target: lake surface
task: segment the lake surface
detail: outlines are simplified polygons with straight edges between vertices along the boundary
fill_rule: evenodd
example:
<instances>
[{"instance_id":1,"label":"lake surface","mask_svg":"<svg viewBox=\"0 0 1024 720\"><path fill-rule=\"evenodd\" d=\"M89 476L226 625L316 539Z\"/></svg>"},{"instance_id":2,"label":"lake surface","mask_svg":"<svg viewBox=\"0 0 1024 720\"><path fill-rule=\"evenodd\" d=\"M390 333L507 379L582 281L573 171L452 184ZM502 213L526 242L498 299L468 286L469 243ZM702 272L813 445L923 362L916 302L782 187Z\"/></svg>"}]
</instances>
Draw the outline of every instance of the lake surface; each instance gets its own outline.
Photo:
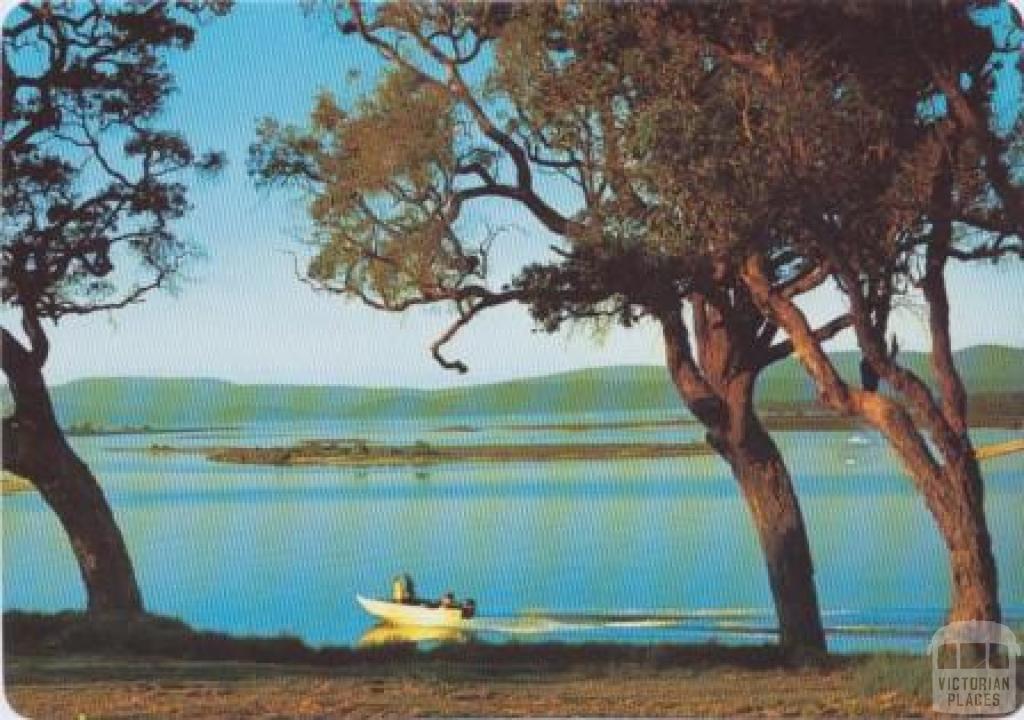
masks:
<instances>
[{"instance_id":1,"label":"lake surface","mask_svg":"<svg viewBox=\"0 0 1024 720\"><path fill-rule=\"evenodd\" d=\"M257 426L213 432L72 438L73 444L98 475L126 537L148 608L203 628L250 634L293 634L313 644L354 644L388 638L354 602L354 594L387 595L392 574L409 571L422 595L436 596L447 589L476 599L479 611L472 637L493 642L683 642L762 643L772 638L774 619L763 560L741 496L724 462L714 457L592 462L458 464L424 468L277 468L216 464L199 457L122 451L155 443L174 445L284 445L310 438L357 438L388 443L674 442L701 439L698 426L593 428L571 432L521 425L659 419L649 416L522 417ZM796 479L814 554L820 598L832 650L923 649L944 616L949 590L947 555L931 518L879 438L866 431L774 433ZM85 606L74 558L55 518L34 493L3 498L3 608L51 611ZM1008 623L1019 628L1024 620L1024 455L986 461L986 505L1000 573L1000 593ZM979 445L1014 437L1010 431L978 430Z\"/></svg>"}]
</instances>

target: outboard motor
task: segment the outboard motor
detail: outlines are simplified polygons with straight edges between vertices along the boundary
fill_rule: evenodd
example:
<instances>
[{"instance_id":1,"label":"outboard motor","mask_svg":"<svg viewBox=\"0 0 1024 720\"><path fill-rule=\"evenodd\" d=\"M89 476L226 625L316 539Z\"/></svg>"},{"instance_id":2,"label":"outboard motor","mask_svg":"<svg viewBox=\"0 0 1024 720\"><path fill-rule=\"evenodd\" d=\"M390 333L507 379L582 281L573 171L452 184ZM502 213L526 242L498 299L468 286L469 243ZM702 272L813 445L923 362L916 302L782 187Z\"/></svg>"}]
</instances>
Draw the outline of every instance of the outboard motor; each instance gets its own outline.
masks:
<instances>
[{"instance_id":1,"label":"outboard motor","mask_svg":"<svg viewBox=\"0 0 1024 720\"><path fill-rule=\"evenodd\" d=\"M470 619L475 615L476 607L475 601L472 599L468 599L461 605L461 614L463 619Z\"/></svg>"}]
</instances>

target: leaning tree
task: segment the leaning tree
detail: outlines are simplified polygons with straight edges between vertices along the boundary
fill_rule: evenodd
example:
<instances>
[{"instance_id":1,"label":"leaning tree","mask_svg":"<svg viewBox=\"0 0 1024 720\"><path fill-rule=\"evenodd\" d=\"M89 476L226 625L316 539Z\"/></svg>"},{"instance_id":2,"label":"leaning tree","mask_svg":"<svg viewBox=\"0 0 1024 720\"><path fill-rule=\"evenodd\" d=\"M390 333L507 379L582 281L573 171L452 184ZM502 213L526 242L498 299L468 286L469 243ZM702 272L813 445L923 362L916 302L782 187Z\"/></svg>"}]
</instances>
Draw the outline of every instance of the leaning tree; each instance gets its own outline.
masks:
<instances>
[{"instance_id":1,"label":"leaning tree","mask_svg":"<svg viewBox=\"0 0 1024 720\"><path fill-rule=\"evenodd\" d=\"M785 651L821 653L825 645L804 521L786 465L754 409L755 383L764 368L791 355L794 344L760 313L732 258L724 216L745 211L739 195L756 193L768 179L737 164L721 175L722 163L755 119L737 101L753 57L698 32L701 20L742 33L760 21L750 10L677 5L400 3L366 8L354 1L339 7L335 19L340 29L377 48L387 67L373 92L346 111L326 92L318 99L306 128L263 120L251 153L252 170L260 182L298 185L307 195L318 249L307 270L308 281L383 311L402 312L423 305L448 304L457 318L431 346L433 357L444 367L466 372L466 365L445 355L442 347L485 310L509 303L523 303L547 331L569 322L654 322L664 334L667 368L683 402L706 429L709 444L728 462L744 494L763 550ZM514 207L533 217L534 231L555 238L550 254L517 268L509 282L495 282L488 252L492 243L512 238L485 226L481 211ZM816 341L824 342L849 325L844 315L812 331ZM816 275L795 276L786 292L801 293L825 281ZM714 194L701 191L703 182L719 184Z\"/></svg>"},{"instance_id":2,"label":"leaning tree","mask_svg":"<svg viewBox=\"0 0 1024 720\"><path fill-rule=\"evenodd\" d=\"M128 4L93 2L33 2L20 5L6 16L3 31L3 277L2 299L20 314L22 334L2 328L2 365L13 401L13 413L3 421L3 469L29 479L59 519L71 543L85 586L89 612L142 612L142 599L124 540L105 497L93 474L68 444L56 418L43 372L49 349L46 324L75 316L119 309L142 300L151 291L167 285L194 248L173 233L172 223L189 209L183 174L190 169L214 171L222 161L216 154L197 154L182 136L159 128L157 118L174 85L163 56L169 51L188 49L200 17L227 12L227 2L138 2Z\"/></svg>"},{"instance_id":3,"label":"leaning tree","mask_svg":"<svg viewBox=\"0 0 1024 720\"><path fill-rule=\"evenodd\" d=\"M950 553L953 620L1000 620L995 560L984 512L983 480L968 430L967 392L954 360L947 267L953 262L1022 257L1022 192L1018 151L1022 135L1021 107L1011 107L999 118L992 99L998 62L1017 62L1016 48L1007 58L998 41L1009 29L980 27L974 3L911 4L904 8L851 3L821 6L805 13L765 12L759 33L732 46L747 59L742 92L735 96L756 120L738 140L732 156L753 159L772 148L774 168L763 191L746 198L747 218L736 224L730 243L734 268L762 313L786 332L827 407L864 419L886 438L932 514ZM816 337L792 287L798 277L834 282L843 295L862 358L860 385L842 377ZM908 296L922 305L929 325L932 384L901 361L889 317ZM720 42L724 30L707 26L703 31ZM793 52L816 44L815 53Z\"/></svg>"}]
</instances>

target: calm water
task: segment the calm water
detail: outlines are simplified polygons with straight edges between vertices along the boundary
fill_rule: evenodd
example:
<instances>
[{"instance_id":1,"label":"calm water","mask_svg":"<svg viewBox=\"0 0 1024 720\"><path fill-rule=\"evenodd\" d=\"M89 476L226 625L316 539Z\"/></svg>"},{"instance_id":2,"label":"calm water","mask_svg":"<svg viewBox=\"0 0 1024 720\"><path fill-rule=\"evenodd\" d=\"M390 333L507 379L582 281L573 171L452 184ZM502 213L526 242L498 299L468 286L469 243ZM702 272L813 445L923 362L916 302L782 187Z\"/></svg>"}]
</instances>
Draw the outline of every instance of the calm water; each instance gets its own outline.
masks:
<instances>
[{"instance_id":1,"label":"calm water","mask_svg":"<svg viewBox=\"0 0 1024 720\"><path fill-rule=\"evenodd\" d=\"M149 444L286 443L309 437L358 437L390 443L677 441L698 438L697 427L601 429L573 432L505 427L559 418L496 418L474 432L437 432L444 425L479 425L481 420L259 427L200 434L75 438L74 444L101 479L130 547L147 605L152 611L180 617L198 627L245 633L297 635L312 643L354 644L382 638L354 601L354 593L387 594L389 577L402 570L412 573L422 594L436 595L448 588L478 600L477 638L497 642L676 641L765 642L773 626L770 595L759 549L739 493L724 463L714 457L616 462L470 464L428 468L265 468L212 464L201 458L120 452L116 449ZM948 597L947 557L930 517L878 438L867 432L775 433L796 478L815 557L820 597L832 649L923 648L941 620ZM3 608L54 610L85 605L74 559L54 517L34 494L21 494L3 499ZM1024 623L1024 457L1017 455L986 462L987 506L1000 572L1001 596L1010 624ZM978 431L979 443L1010 437L1002 431Z\"/></svg>"}]
</instances>

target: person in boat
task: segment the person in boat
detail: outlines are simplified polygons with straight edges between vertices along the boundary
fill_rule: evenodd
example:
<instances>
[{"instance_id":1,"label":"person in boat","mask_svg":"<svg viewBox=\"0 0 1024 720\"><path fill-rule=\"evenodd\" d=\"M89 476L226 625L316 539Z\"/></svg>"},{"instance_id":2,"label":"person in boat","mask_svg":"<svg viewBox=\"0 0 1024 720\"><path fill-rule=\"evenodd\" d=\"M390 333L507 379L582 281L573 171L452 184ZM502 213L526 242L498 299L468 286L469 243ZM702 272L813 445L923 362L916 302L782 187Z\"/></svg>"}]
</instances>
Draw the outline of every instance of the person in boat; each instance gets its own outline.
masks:
<instances>
[{"instance_id":1,"label":"person in boat","mask_svg":"<svg viewBox=\"0 0 1024 720\"><path fill-rule=\"evenodd\" d=\"M452 608L456 606L454 595L451 591L446 591L442 597L440 601L440 607L445 608Z\"/></svg>"},{"instance_id":2,"label":"person in boat","mask_svg":"<svg viewBox=\"0 0 1024 720\"><path fill-rule=\"evenodd\" d=\"M475 614L476 608L475 601L470 598L465 601L461 606L462 616L463 619L471 619Z\"/></svg>"},{"instance_id":3,"label":"person in boat","mask_svg":"<svg viewBox=\"0 0 1024 720\"><path fill-rule=\"evenodd\" d=\"M415 603L415 594L413 581L410 575L406 573L396 575L392 582L392 598L394 602L404 604L411 604Z\"/></svg>"}]
</instances>

